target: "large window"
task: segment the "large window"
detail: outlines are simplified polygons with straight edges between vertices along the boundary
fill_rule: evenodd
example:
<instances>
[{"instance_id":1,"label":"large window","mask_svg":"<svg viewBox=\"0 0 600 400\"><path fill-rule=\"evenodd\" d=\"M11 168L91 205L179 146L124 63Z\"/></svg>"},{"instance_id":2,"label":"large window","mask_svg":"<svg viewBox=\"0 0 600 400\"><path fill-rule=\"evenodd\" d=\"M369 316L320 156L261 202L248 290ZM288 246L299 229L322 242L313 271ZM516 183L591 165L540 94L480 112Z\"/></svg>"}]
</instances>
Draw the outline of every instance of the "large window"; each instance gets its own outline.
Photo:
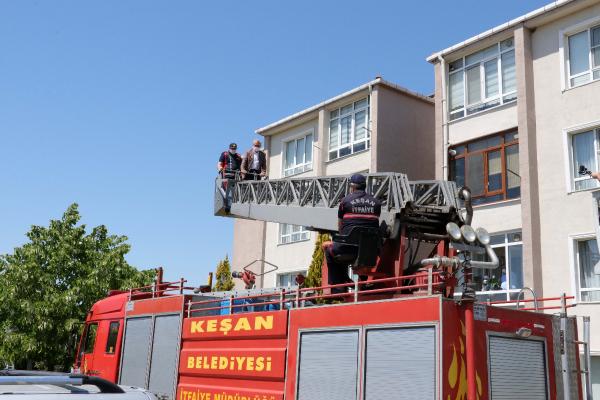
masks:
<instances>
[{"instance_id":1,"label":"large window","mask_svg":"<svg viewBox=\"0 0 600 400\"><path fill-rule=\"evenodd\" d=\"M312 133L307 135L284 143L284 164L283 175L288 176L304 172L312 169L312 157L313 135Z\"/></svg>"},{"instance_id":2,"label":"large window","mask_svg":"<svg viewBox=\"0 0 600 400\"><path fill-rule=\"evenodd\" d=\"M473 197L473 204L480 204L518 198L520 197L520 188L518 134L515 130L507 133L492 136L452 147L455 155L450 158L450 179L456 181L458 186L469 186Z\"/></svg>"},{"instance_id":3,"label":"large window","mask_svg":"<svg viewBox=\"0 0 600 400\"><path fill-rule=\"evenodd\" d=\"M309 239L309 231L303 226L288 224L279 224L279 244L285 244L292 243Z\"/></svg>"},{"instance_id":4,"label":"large window","mask_svg":"<svg viewBox=\"0 0 600 400\"><path fill-rule=\"evenodd\" d=\"M582 190L591 188L595 188L599 186L598 181L587 175L579 175L579 170L582 165L592 171L598 171L600 168L599 162L600 140L600 129L594 129L583 132L575 133L570 135L571 169L570 173L572 181L572 190Z\"/></svg>"},{"instance_id":5,"label":"large window","mask_svg":"<svg viewBox=\"0 0 600 400\"><path fill-rule=\"evenodd\" d=\"M337 158L352 154L370 148L369 109L369 98L367 97L330 112L329 145L329 160L333 160Z\"/></svg>"},{"instance_id":6,"label":"large window","mask_svg":"<svg viewBox=\"0 0 600 400\"><path fill-rule=\"evenodd\" d=\"M594 274L594 267L600 260L600 255L598 249L596 238L588 238L590 239L575 240L577 255L576 254L579 277L579 292L581 301L600 301L600 275Z\"/></svg>"},{"instance_id":7,"label":"large window","mask_svg":"<svg viewBox=\"0 0 600 400\"><path fill-rule=\"evenodd\" d=\"M590 81L600 79L600 25L572 35L568 37L568 80L569 88L586 83Z\"/></svg>"},{"instance_id":8,"label":"large window","mask_svg":"<svg viewBox=\"0 0 600 400\"><path fill-rule=\"evenodd\" d=\"M522 240L521 231L502 234L492 235L490 244L498 257L499 261L499 266L493 270L480 269L472 268L472 281L475 287L477 298L482 301L488 301L515 300L520 290L523 286L523 257ZM482 254L475 254L472 259L486 261L486 255ZM459 282L458 291L460 291L461 285L463 280L462 276L458 276ZM459 292L456 296L460 296Z\"/></svg>"},{"instance_id":9,"label":"large window","mask_svg":"<svg viewBox=\"0 0 600 400\"><path fill-rule=\"evenodd\" d=\"M510 38L480 51L467 56L453 62L449 63L448 88L448 94L449 100L448 107L451 120L463 117L499 105L516 100L516 78L514 40Z\"/></svg>"},{"instance_id":10,"label":"large window","mask_svg":"<svg viewBox=\"0 0 600 400\"><path fill-rule=\"evenodd\" d=\"M288 287L295 286L297 285L296 280L296 276L299 274L306 275L306 271L297 271L293 272L283 273L277 274L277 287Z\"/></svg>"}]
</instances>

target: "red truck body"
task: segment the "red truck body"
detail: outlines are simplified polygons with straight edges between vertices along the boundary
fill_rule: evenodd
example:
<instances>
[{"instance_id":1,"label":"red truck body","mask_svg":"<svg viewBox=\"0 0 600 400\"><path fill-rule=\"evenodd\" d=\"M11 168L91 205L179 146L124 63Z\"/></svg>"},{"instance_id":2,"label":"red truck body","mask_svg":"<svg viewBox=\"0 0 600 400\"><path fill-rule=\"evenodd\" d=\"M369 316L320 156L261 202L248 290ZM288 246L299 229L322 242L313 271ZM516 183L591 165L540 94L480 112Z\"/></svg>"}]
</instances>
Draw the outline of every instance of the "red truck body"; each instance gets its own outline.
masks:
<instances>
[{"instance_id":1,"label":"red truck body","mask_svg":"<svg viewBox=\"0 0 600 400\"><path fill-rule=\"evenodd\" d=\"M88 316L77 363L84 373L100 376L118 383L146 387L167 398L195 400L257 400L354 398L467 399L469 373L473 374L473 399L516 398L559 400L567 384L574 400L581 398L576 330L576 320L568 318L567 329L560 334L560 318L554 315L499 307L478 303L460 303L437 294L403 297L380 300L286 308L281 294L272 294L270 303L280 302L279 310L255 312L235 312L236 305L223 304L222 300L204 300L194 295L178 294L157 296L123 293L110 296L96 303ZM572 361L570 382L564 382L560 342L562 335L568 335L569 345L563 349ZM118 325L115 347L111 350L110 327ZM94 342L88 333L94 324L98 324ZM137 329L145 323L147 330ZM207 307L209 301L218 303Z\"/></svg>"}]
</instances>

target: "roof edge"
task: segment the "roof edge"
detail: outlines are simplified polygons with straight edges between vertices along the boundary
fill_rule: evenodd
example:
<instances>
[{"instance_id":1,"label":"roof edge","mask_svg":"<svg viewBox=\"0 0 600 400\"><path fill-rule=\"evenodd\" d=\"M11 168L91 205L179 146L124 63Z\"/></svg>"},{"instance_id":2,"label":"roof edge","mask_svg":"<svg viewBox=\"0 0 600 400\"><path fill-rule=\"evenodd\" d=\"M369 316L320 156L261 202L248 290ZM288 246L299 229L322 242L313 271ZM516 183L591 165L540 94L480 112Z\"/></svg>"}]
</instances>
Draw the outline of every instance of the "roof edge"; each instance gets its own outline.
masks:
<instances>
[{"instance_id":1,"label":"roof edge","mask_svg":"<svg viewBox=\"0 0 600 400\"><path fill-rule=\"evenodd\" d=\"M255 134L262 134L272 129L289 122L311 113L337 101L355 94L378 84L383 85L402 93L430 103L435 102L429 97L424 95L383 79L378 77L366 83L338 95L321 102L315 105L283 118L270 124L255 130Z\"/></svg>"},{"instance_id":2,"label":"roof edge","mask_svg":"<svg viewBox=\"0 0 600 400\"><path fill-rule=\"evenodd\" d=\"M578 0L557 0L547 5L504 23L490 29L445 49L434 53L427 57L426 61L433 63L440 57L442 57L450 53L454 52L478 41L492 36L532 19L570 3L573 3Z\"/></svg>"}]
</instances>

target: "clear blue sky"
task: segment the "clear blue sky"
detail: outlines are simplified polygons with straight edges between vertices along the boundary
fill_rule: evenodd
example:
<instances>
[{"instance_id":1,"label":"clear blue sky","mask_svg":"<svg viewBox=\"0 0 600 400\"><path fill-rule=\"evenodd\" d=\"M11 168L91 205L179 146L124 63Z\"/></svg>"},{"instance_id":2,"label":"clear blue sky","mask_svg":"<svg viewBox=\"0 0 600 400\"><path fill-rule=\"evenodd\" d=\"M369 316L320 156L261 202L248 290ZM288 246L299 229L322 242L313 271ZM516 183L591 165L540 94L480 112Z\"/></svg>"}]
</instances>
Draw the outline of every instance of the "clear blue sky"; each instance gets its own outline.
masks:
<instances>
[{"instance_id":1,"label":"clear blue sky","mask_svg":"<svg viewBox=\"0 0 600 400\"><path fill-rule=\"evenodd\" d=\"M127 260L139 268L164 266L169 280L184 276L196 283L205 281L206 275L231 248L233 221L212 216L213 187L216 159L230 141L237 141L243 150L250 145L255 129L380 76L426 95L433 92L433 68L424 60L427 55L541 6L548 1L524 0L480 1L304 1L300 2L274 1L44 1L1 1L0 6L0 253L6 253L26 241L25 235L31 224L46 224L50 218L58 218L71 202L77 202L87 226L106 224L111 233L127 235L132 248Z\"/></svg>"}]
</instances>

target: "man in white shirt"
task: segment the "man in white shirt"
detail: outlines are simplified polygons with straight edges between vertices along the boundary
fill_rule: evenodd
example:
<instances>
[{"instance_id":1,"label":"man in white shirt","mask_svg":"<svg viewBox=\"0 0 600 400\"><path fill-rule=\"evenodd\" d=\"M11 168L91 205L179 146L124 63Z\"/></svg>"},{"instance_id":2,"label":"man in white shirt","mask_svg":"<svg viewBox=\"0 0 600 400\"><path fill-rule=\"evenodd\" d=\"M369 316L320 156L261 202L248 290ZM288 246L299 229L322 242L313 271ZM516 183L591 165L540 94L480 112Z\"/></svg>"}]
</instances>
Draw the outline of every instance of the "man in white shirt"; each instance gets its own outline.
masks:
<instances>
[{"instance_id":1,"label":"man in white shirt","mask_svg":"<svg viewBox=\"0 0 600 400\"><path fill-rule=\"evenodd\" d=\"M253 147L247 151L242 160L241 172L245 180L259 180L266 176L266 155L261 149L261 142L258 140L253 140Z\"/></svg>"}]
</instances>

